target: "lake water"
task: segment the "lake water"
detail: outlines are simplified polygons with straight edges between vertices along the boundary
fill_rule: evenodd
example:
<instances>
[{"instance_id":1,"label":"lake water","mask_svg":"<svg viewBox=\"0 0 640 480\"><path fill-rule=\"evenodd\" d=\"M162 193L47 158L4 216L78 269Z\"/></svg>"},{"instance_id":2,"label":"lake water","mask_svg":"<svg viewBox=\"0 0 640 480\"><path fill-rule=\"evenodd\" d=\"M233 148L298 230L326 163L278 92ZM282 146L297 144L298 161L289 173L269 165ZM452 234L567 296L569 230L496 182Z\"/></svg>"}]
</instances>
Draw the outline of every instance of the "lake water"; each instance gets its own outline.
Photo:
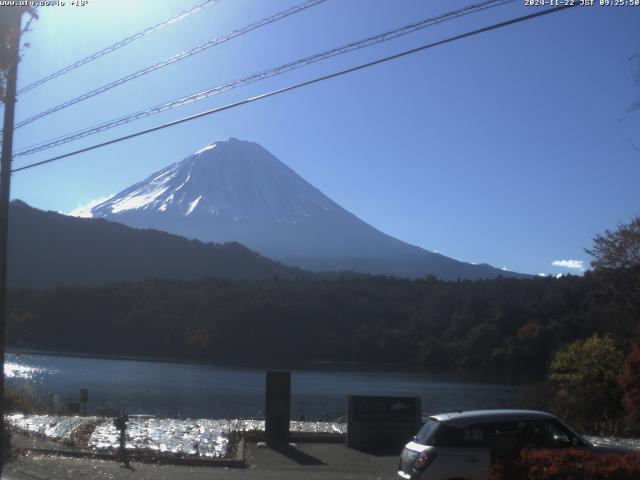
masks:
<instances>
[{"instance_id":1,"label":"lake water","mask_svg":"<svg viewBox=\"0 0 640 480\"><path fill-rule=\"evenodd\" d=\"M110 359L103 359L31 354L5 354L5 375L8 386L18 390L24 390L44 402L52 404L64 404L68 401L79 401L80 388L89 389L88 415L97 412L99 408L126 409L127 413L150 414L158 416L188 418L264 418L265 371L257 368L233 367ZM517 407L520 401L520 388L515 386L468 382L457 376L363 371L334 371L292 370L292 419L304 418L308 420L334 420L346 414L346 398L347 394L406 396L417 396L421 398L423 412L432 413L462 409L502 408Z\"/></svg>"}]
</instances>

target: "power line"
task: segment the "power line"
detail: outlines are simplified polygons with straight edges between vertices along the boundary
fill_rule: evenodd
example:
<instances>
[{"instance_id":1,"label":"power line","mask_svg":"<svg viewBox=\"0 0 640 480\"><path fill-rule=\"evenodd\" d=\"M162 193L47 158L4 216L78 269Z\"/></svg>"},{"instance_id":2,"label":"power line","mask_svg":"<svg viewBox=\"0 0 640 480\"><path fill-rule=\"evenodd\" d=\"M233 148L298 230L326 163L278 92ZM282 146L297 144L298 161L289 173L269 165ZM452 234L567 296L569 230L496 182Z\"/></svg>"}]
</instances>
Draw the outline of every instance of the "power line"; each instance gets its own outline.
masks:
<instances>
[{"instance_id":1,"label":"power line","mask_svg":"<svg viewBox=\"0 0 640 480\"><path fill-rule=\"evenodd\" d=\"M113 144L203 117L231 109L273 96L344 75L400 58L425 50L483 33L571 8L576 5L568 4L508 20L431 43L363 64L282 88L209 110L124 136L77 150L45 160L26 165L12 170L12 172L18 172L53 162Z\"/></svg>"},{"instance_id":2,"label":"power line","mask_svg":"<svg viewBox=\"0 0 640 480\"><path fill-rule=\"evenodd\" d=\"M515 1L516 0L491 0L468 6L460 9L423 20L389 31L304 58L273 68L187 96L108 121L85 129L34 144L19 151L15 156L27 155L51 148L120 126L145 117L168 110L218 94L233 89L293 70L321 60L386 41L408 34L420 29L476 12Z\"/></svg>"},{"instance_id":3,"label":"power line","mask_svg":"<svg viewBox=\"0 0 640 480\"><path fill-rule=\"evenodd\" d=\"M489 0L422 20L402 27L356 41L272 68L174 100L127 115L81 130L32 145L17 152L14 156L22 156L31 154L51 148L120 126L145 117L165 111L246 85L285 73L316 62L400 37L424 28L467 15L515 1L516 0Z\"/></svg>"},{"instance_id":4,"label":"power line","mask_svg":"<svg viewBox=\"0 0 640 480\"><path fill-rule=\"evenodd\" d=\"M136 33L107 47L69 65L45 77L18 90L18 95L31 90L45 83L69 72L96 59L111 53L120 48L162 28L176 22L184 19L191 15L200 11L214 4L218 3L223 0L208 0L204 2L167 19L142 31Z\"/></svg>"},{"instance_id":5,"label":"power line","mask_svg":"<svg viewBox=\"0 0 640 480\"><path fill-rule=\"evenodd\" d=\"M185 59L210 48L230 40L309 8L317 5L327 0L309 0L301 4L280 12L276 14L253 23L212 40L186 51L181 52L155 64L144 68L119 79L104 85L28 118L15 124L15 129L31 123L41 118L88 99L135 79Z\"/></svg>"}]
</instances>

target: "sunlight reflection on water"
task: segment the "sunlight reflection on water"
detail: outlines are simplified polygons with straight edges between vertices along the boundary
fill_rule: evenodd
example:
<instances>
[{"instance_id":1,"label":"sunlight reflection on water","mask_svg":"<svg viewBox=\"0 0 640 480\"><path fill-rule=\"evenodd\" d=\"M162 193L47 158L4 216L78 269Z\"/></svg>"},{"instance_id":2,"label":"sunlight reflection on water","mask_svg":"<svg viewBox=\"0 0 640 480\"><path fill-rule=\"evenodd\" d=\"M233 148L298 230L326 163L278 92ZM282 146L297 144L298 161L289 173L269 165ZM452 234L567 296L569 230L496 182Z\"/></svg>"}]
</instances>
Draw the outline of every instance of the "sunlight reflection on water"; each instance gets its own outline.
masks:
<instances>
[{"instance_id":1,"label":"sunlight reflection on water","mask_svg":"<svg viewBox=\"0 0 640 480\"><path fill-rule=\"evenodd\" d=\"M4 367L5 378L18 379L25 379L30 380L39 375L46 373L56 373L48 369L24 365L18 363L10 362L5 362Z\"/></svg>"}]
</instances>

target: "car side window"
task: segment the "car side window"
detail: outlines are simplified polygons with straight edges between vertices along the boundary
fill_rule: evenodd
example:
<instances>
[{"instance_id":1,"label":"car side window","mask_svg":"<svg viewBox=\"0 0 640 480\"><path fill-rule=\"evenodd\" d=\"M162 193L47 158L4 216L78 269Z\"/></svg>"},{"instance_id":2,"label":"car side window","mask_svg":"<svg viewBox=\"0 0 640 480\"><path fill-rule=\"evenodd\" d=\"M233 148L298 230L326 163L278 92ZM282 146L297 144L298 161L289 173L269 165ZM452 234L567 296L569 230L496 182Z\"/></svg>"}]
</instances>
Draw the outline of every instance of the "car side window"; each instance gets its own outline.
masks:
<instances>
[{"instance_id":1,"label":"car side window","mask_svg":"<svg viewBox=\"0 0 640 480\"><path fill-rule=\"evenodd\" d=\"M464 430L464 443L471 443L475 444L480 443L486 443L486 437L484 427L477 425L469 427Z\"/></svg>"},{"instance_id":2,"label":"car side window","mask_svg":"<svg viewBox=\"0 0 640 480\"><path fill-rule=\"evenodd\" d=\"M462 429L443 424L442 423L436 432L435 432L433 444L440 447L453 447L460 446L463 441L463 431Z\"/></svg>"},{"instance_id":3,"label":"car side window","mask_svg":"<svg viewBox=\"0 0 640 480\"><path fill-rule=\"evenodd\" d=\"M536 422L541 428L545 430L547 439L547 443L546 447L551 448L556 448L569 447L573 446L571 439L572 435L561 426L558 422L551 420L543 420Z\"/></svg>"},{"instance_id":4,"label":"car side window","mask_svg":"<svg viewBox=\"0 0 640 480\"><path fill-rule=\"evenodd\" d=\"M582 443L579 439L555 420L550 419L546 420L540 420L521 422L519 427L522 448L566 448L576 446Z\"/></svg>"},{"instance_id":5,"label":"car side window","mask_svg":"<svg viewBox=\"0 0 640 480\"><path fill-rule=\"evenodd\" d=\"M519 450L518 433L518 424L514 421L507 421L505 422L500 422L488 423L486 426L486 432L492 463L498 461L509 458L514 458Z\"/></svg>"},{"instance_id":6,"label":"car side window","mask_svg":"<svg viewBox=\"0 0 640 480\"><path fill-rule=\"evenodd\" d=\"M442 424L435 434L434 445L442 447L461 447L470 448L487 447L487 432L484 424L478 424L463 428L455 427Z\"/></svg>"},{"instance_id":7,"label":"car side window","mask_svg":"<svg viewBox=\"0 0 640 480\"><path fill-rule=\"evenodd\" d=\"M493 422L484 424L485 431L488 438L498 435L502 435L512 433L518 431L518 426L517 422L511 421L507 421L503 422Z\"/></svg>"}]
</instances>

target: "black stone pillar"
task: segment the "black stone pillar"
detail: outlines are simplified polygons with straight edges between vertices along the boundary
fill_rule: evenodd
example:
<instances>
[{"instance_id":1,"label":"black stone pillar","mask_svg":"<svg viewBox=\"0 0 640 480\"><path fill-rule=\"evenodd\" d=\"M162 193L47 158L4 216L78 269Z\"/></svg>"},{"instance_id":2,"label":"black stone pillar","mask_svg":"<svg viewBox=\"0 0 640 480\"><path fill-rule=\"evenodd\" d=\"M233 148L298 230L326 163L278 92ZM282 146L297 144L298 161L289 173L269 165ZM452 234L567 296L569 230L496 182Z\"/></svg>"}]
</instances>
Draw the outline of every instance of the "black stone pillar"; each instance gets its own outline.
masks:
<instances>
[{"instance_id":1,"label":"black stone pillar","mask_svg":"<svg viewBox=\"0 0 640 480\"><path fill-rule=\"evenodd\" d=\"M290 391L291 379L291 372L276 372L273 371L266 374L265 438L268 445L273 446L287 445L289 441L290 407L291 399Z\"/></svg>"}]
</instances>

